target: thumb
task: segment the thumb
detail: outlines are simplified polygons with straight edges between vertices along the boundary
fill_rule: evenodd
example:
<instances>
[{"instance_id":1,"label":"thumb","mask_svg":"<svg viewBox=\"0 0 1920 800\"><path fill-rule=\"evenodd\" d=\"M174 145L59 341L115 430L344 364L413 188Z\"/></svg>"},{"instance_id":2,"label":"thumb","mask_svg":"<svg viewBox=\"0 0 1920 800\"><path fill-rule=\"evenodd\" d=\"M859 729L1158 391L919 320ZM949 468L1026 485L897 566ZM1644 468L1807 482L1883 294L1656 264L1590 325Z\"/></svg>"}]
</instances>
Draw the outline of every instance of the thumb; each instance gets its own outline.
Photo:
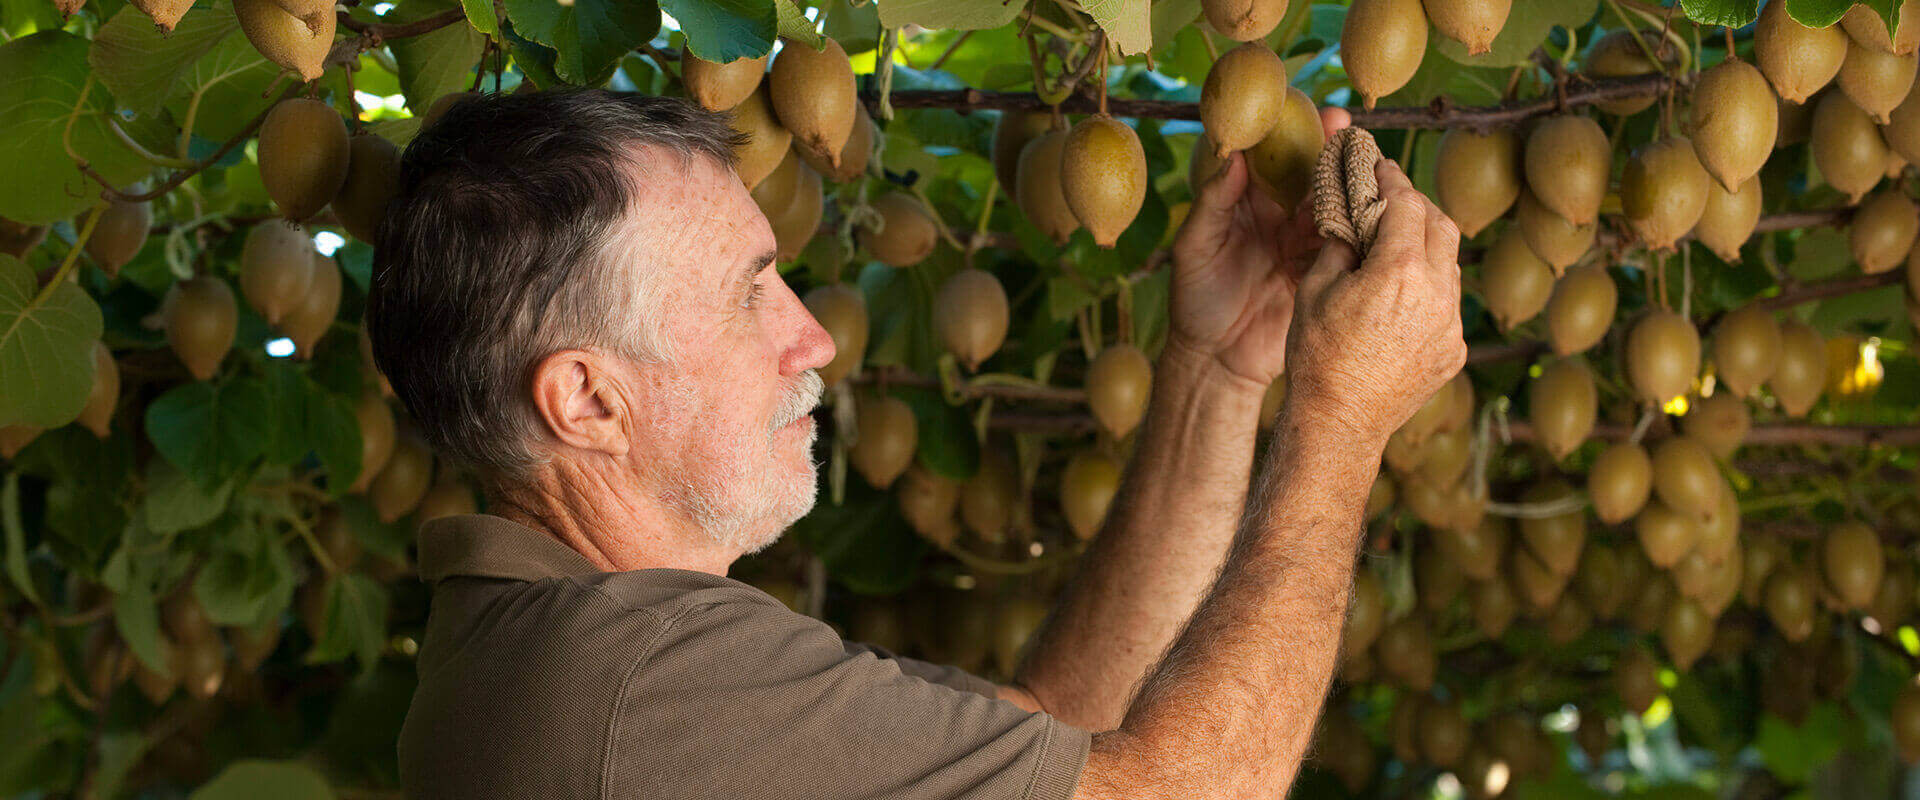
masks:
<instances>
[{"instance_id":1,"label":"thumb","mask_svg":"<svg viewBox=\"0 0 1920 800\"><path fill-rule=\"evenodd\" d=\"M1358 259L1353 249L1347 243L1337 240L1329 240L1322 246L1316 259L1300 281L1298 295L1310 304L1323 293L1340 277L1353 269Z\"/></svg>"},{"instance_id":2,"label":"thumb","mask_svg":"<svg viewBox=\"0 0 1920 800\"><path fill-rule=\"evenodd\" d=\"M1212 226L1224 226L1231 222L1235 207L1246 189L1249 178L1244 152L1234 152L1221 166L1215 174L1206 178L1194 200L1189 217L1189 224L1197 223ZM1206 146L1204 142L1197 146Z\"/></svg>"}]
</instances>

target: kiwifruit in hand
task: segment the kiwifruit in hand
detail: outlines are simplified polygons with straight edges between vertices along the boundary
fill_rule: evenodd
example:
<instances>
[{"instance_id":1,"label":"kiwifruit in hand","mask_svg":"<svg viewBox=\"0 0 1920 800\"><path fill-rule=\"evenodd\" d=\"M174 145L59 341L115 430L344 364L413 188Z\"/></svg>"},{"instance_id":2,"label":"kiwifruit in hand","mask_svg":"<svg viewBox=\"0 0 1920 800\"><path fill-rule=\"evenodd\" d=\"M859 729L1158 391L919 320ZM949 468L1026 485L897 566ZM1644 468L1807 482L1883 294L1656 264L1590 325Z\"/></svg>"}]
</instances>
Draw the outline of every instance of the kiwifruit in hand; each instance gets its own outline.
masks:
<instances>
[{"instance_id":1,"label":"kiwifruit in hand","mask_svg":"<svg viewBox=\"0 0 1920 800\"><path fill-rule=\"evenodd\" d=\"M793 199L781 213L767 219L776 239L776 258L787 263L796 260L818 230L824 210L824 198L820 174L802 163L797 169Z\"/></svg>"},{"instance_id":2,"label":"kiwifruit in hand","mask_svg":"<svg viewBox=\"0 0 1920 800\"><path fill-rule=\"evenodd\" d=\"M297 355L301 358L311 358L314 347L331 326L337 314L342 290L341 271L332 257L313 252L310 257L313 262L311 283L300 303L287 311L279 326L280 330L295 343Z\"/></svg>"},{"instance_id":3,"label":"kiwifruit in hand","mask_svg":"<svg viewBox=\"0 0 1920 800\"><path fill-rule=\"evenodd\" d=\"M1402 88L1415 74L1427 49L1428 23L1420 0L1355 0L1346 11L1340 50L1349 79L1355 91L1361 95L1364 109L1373 109L1378 99Z\"/></svg>"},{"instance_id":4,"label":"kiwifruit in hand","mask_svg":"<svg viewBox=\"0 0 1920 800\"><path fill-rule=\"evenodd\" d=\"M1827 380L1827 351L1825 339L1810 326L1791 318L1780 324L1781 346L1776 367L1768 382L1783 411L1793 417L1803 417L1819 399Z\"/></svg>"},{"instance_id":5,"label":"kiwifruit in hand","mask_svg":"<svg viewBox=\"0 0 1920 800\"><path fill-rule=\"evenodd\" d=\"M136 256L147 240L152 222L151 206L148 202L131 202L109 200L86 243L85 250L101 269L112 275L118 275L120 268ZM82 220L76 220L74 227L76 232L82 228Z\"/></svg>"},{"instance_id":6,"label":"kiwifruit in hand","mask_svg":"<svg viewBox=\"0 0 1920 800\"><path fill-rule=\"evenodd\" d=\"M1627 358L1628 374L1636 395L1643 402L1662 404L1689 391L1699 370L1700 344L1697 330L1688 319L1672 311L1655 310L1637 322L1629 331L1627 342Z\"/></svg>"},{"instance_id":7,"label":"kiwifruit in hand","mask_svg":"<svg viewBox=\"0 0 1920 800\"><path fill-rule=\"evenodd\" d=\"M1571 576L1579 564L1587 535L1587 523L1583 510L1577 509L1550 517L1522 517L1519 523L1522 542L1541 564L1558 575ZM1530 487L1524 495L1525 503L1536 504L1558 502L1574 495L1574 490L1563 482L1556 480L1548 480Z\"/></svg>"},{"instance_id":8,"label":"kiwifruit in hand","mask_svg":"<svg viewBox=\"0 0 1920 800\"><path fill-rule=\"evenodd\" d=\"M1716 182L1709 182L1704 209L1693 230L1694 236L1723 260L1737 264L1741 259L1740 251L1756 227L1762 209L1763 191L1757 175L1750 178L1734 192L1728 192Z\"/></svg>"},{"instance_id":9,"label":"kiwifruit in hand","mask_svg":"<svg viewBox=\"0 0 1920 800\"><path fill-rule=\"evenodd\" d=\"M1502 576L1473 582L1467 589L1469 609L1477 631L1489 639L1497 639L1504 633L1518 613L1518 601L1512 591L1506 578Z\"/></svg>"},{"instance_id":10,"label":"kiwifruit in hand","mask_svg":"<svg viewBox=\"0 0 1920 800\"><path fill-rule=\"evenodd\" d=\"M1556 282L1545 310L1550 346L1556 354L1564 357L1587 351L1602 340L1612 323L1618 300L1617 287L1603 265L1590 265L1571 269Z\"/></svg>"},{"instance_id":11,"label":"kiwifruit in hand","mask_svg":"<svg viewBox=\"0 0 1920 800\"><path fill-rule=\"evenodd\" d=\"M793 134L775 119L767 91L763 88L755 91L733 109L729 117L731 127L743 135L744 140L735 150L736 161L735 169L743 184L752 189L771 174L786 156L793 141Z\"/></svg>"},{"instance_id":12,"label":"kiwifruit in hand","mask_svg":"<svg viewBox=\"0 0 1920 800\"><path fill-rule=\"evenodd\" d=\"M1726 394L1736 398L1748 397L1772 376L1777 365L1782 347L1781 329L1770 313L1756 306L1748 305L1729 312L1715 326L1712 344L1712 354L1719 380L1728 390Z\"/></svg>"},{"instance_id":13,"label":"kiwifruit in hand","mask_svg":"<svg viewBox=\"0 0 1920 800\"><path fill-rule=\"evenodd\" d=\"M856 427L859 435L849 452L849 462L875 488L886 489L904 472L914 459L918 440L917 422L912 409L904 400L890 396L861 397L856 404Z\"/></svg>"},{"instance_id":14,"label":"kiwifruit in hand","mask_svg":"<svg viewBox=\"0 0 1920 800\"><path fill-rule=\"evenodd\" d=\"M1686 437L1701 443L1717 458L1723 461L1730 460L1733 454L1744 441L1751 427L1751 413L1746 404L1729 392L1719 392L1710 397L1698 399L1681 421L1681 428Z\"/></svg>"},{"instance_id":15,"label":"kiwifruit in hand","mask_svg":"<svg viewBox=\"0 0 1920 800\"><path fill-rule=\"evenodd\" d=\"M288 12L272 0L234 0L233 9L244 35L260 54L272 63L298 74L303 81L313 81L321 76L326 58L332 45L337 24L335 15L328 13L309 20L304 20Z\"/></svg>"},{"instance_id":16,"label":"kiwifruit in hand","mask_svg":"<svg viewBox=\"0 0 1920 800\"><path fill-rule=\"evenodd\" d=\"M1436 664L1431 633L1424 619L1415 613L1390 622L1381 632L1375 644L1380 664L1394 681L1408 689L1423 692L1432 687Z\"/></svg>"},{"instance_id":17,"label":"kiwifruit in hand","mask_svg":"<svg viewBox=\"0 0 1920 800\"><path fill-rule=\"evenodd\" d=\"M1385 591L1377 576L1370 570L1362 568L1356 570L1353 583L1352 597L1343 626L1342 649L1348 652L1367 649L1372 644L1386 625L1386 616L1389 609Z\"/></svg>"},{"instance_id":18,"label":"kiwifruit in hand","mask_svg":"<svg viewBox=\"0 0 1920 800\"><path fill-rule=\"evenodd\" d=\"M1663 569L1670 568L1693 549L1698 540L1701 516L1674 510L1658 500L1649 502L1634 519L1635 531L1644 552L1652 564Z\"/></svg>"},{"instance_id":19,"label":"kiwifruit in hand","mask_svg":"<svg viewBox=\"0 0 1920 800\"><path fill-rule=\"evenodd\" d=\"M0 252L19 258L24 258L26 253L39 245L46 237L48 230L47 225L31 225L6 219L0 217Z\"/></svg>"},{"instance_id":20,"label":"kiwifruit in hand","mask_svg":"<svg viewBox=\"0 0 1920 800\"><path fill-rule=\"evenodd\" d=\"M1224 160L1233 152L1248 149L1261 140L1279 122L1284 105L1288 98L1286 69L1278 55L1263 42L1249 41L1222 54L1209 70L1203 85L1199 102L1199 114L1208 139L1215 144L1215 156Z\"/></svg>"},{"instance_id":21,"label":"kiwifruit in hand","mask_svg":"<svg viewBox=\"0 0 1920 800\"><path fill-rule=\"evenodd\" d=\"M1848 36L1858 42L1890 53L1903 54L1913 53L1920 44L1920 9L1902 4L1895 29L1890 35L1886 22L1874 8L1865 4L1858 4L1849 8L1842 18L1840 24Z\"/></svg>"},{"instance_id":22,"label":"kiwifruit in hand","mask_svg":"<svg viewBox=\"0 0 1920 800\"><path fill-rule=\"evenodd\" d=\"M1886 190L1871 194L1856 210L1849 224L1849 248L1854 260L1865 274L1876 274L1888 271L1905 262L1920 231L1920 208L1899 190Z\"/></svg>"},{"instance_id":23,"label":"kiwifruit in hand","mask_svg":"<svg viewBox=\"0 0 1920 800\"><path fill-rule=\"evenodd\" d=\"M1060 504L1071 529L1081 541L1090 540L1099 532L1118 487L1121 473L1120 468L1113 460L1094 452L1084 452L1073 456L1061 474Z\"/></svg>"},{"instance_id":24,"label":"kiwifruit in hand","mask_svg":"<svg viewBox=\"0 0 1920 800\"><path fill-rule=\"evenodd\" d=\"M1880 126L1884 141L1893 153L1909 163L1920 161L1920 91L1910 90L1905 99L1889 113L1888 121Z\"/></svg>"},{"instance_id":25,"label":"kiwifruit in hand","mask_svg":"<svg viewBox=\"0 0 1920 800\"><path fill-rule=\"evenodd\" d=\"M261 125L257 148L261 179L268 194L284 216L294 221L304 220L321 210L338 194L348 175L351 149L346 127L340 115L324 102L297 96L281 101L272 108Z\"/></svg>"},{"instance_id":26,"label":"kiwifruit in hand","mask_svg":"<svg viewBox=\"0 0 1920 800\"><path fill-rule=\"evenodd\" d=\"M956 272L942 286L935 300L933 319L934 330L948 352L953 354L968 370L974 370L997 350L1005 338L1009 323L1009 308L1006 293L1000 281L991 274L973 267Z\"/></svg>"},{"instance_id":27,"label":"kiwifruit in hand","mask_svg":"<svg viewBox=\"0 0 1920 800\"><path fill-rule=\"evenodd\" d=\"M1069 130L1061 147L1060 173L1062 194L1075 219L1089 231L1097 245L1110 249L1137 215L1144 201L1148 177L1143 147L1132 128L1108 116L1096 115L1084 119Z\"/></svg>"},{"instance_id":28,"label":"kiwifruit in hand","mask_svg":"<svg viewBox=\"0 0 1920 800\"><path fill-rule=\"evenodd\" d=\"M1456 703L1435 701L1424 705L1419 716L1418 737L1421 752L1429 763L1442 768L1449 768L1456 765L1463 759L1472 740L1472 729Z\"/></svg>"},{"instance_id":29,"label":"kiwifruit in hand","mask_svg":"<svg viewBox=\"0 0 1920 800\"><path fill-rule=\"evenodd\" d=\"M801 159L816 172L835 183L847 183L858 179L866 174L867 165L872 153L875 127L864 105L856 104L856 121L852 131L840 152L838 164L831 164L811 149L795 149Z\"/></svg>"},{"instance_id":30,"label":"kiwifruit in hand","mask_svg":"<svg viewBox=\"0 0 1920 800\"><path fill-rule=\"evenodd\" d=\"M1815 581L1806 568L1788 562L1781 565L1766 580L1764 604L1767 614L1782 637L1791 642L1803 641L1811 635L1815 623L1817 592Z\"/></svg>"},{"instance_id":31,"label":"kiwifruit in hand","mask_svg":"<svg viewBox=\"0 0 1920 800\"><path fill-rule=\"evenodd\" d=\"M1541 122L1527 138L1523 161L1528 187L1543 206L1578 226L1596 222L1601 204L1607 193L1611 169L1612 147L1605 133L1595 121L1584 116L1560 115Z\"/></svg>"},{"instance_id":32,"label":"kiwifruit in hand","mask_svg":"<svg viewBox=\"0 0 1920 800\"><path fill-rule=\"evenodd\" d=\"M1019 168L1022 153L1028 143L1052 130L1051 113L1009 110L1002 112L995 125L992 143L991 158L1002 189L1010 197L1018 201L1017 191Z\"/></svg>"},{"instance_id":33,"label":"kiwifruit in hand","mask_svg":"<svg viewBox=\"0 0 1920 800\"><path fill-rule=\"evenodd\" d=\"M1014 507L1019 501L1020 487L1014 466L1005 455L996 451L988 451L982 455L976 473L961 484L959 496L960 516L965 525L984 541L997 543L1005 540L1014 512Z\"/></svg>"},{"instance_id":34,"label":"kiwifruit in hand","mask_svg":"<svg viewBox=\"0 0 1920 800\"><path fill-rule=\"evenodd\" d=\"M680 76L688 97L710 111L724 111L740 104L759 87L765 75L770 54L755 58L739 58L729 62L717 63L702 59L683 48L680 63Z\"/></svg>"},{"instance_id":35,"label":"kiwifruit in hand","mask_svg":"<svg viewBox=\"0 0 1920 800\"><path fill-rule=\"evenodd\" d=\"M428 490L433 470L433 456L425 444L412 436L404 435L396 437L391 456L370 485L369 496L380 522L392 523L410 512L417 506Z\"/></svg>"},{"instance_id":36,"label":"kiwifruit in hand","mask_svg":"<svg viewBox=\"0 0 1920 800\"><path fill-rule=\"evenodd\" d=\"M919 535L943 547L952 542L959 530L954 517L960 493L959 483L929 470L916 461L906 471L898 483L895 493L902 516Z\"/></svg>"},{"instance_id":37,"label":"kiwifruit in hand","mask_svg":"<svg viewBox=\"0 0 1920 800\"><path fill-rule=\"evenodd\" d=\"M277 325L305 300L315 280L315 252L311 238L298 225L269 220L254 225L248 232L241 253L239 276L242 292L248 303L270 325Z\"/></svg>"},{"instance_id":38,"label":"kiwifruit in hand","mask_svg":"<svg viewBox=\"0 0 1920 800\"><path fill-rule=\"evenodd\" d=\"M111 432L111 420L119 398L120 380L118 367L110 351L103 343L96 341L93 348L94 374L87 401L76 420L99 438L107 438Z\"/></svg>"},{"instance_id":39,"label":"kiwifruit in hand","mask_svg":"<svg viewBox=\"0 0 1920 800\"><path fill-rule=\"evenodd\" d=\"M1706 651L1713 639L1714 621L1693 599L1679 598L1669 607L1668 614L1661 628L1661 640L1676 669L1683 672L1690 668Z\"/></svg>"},{"instance_id":40,"label":"kiwifruit in hand","mask_svg":"<svg viewBox=\"0 0 1920 800\"><path fill-rule=\"evenodd\" d=\"M1661 54L1671 64L1677 63L1678 49L1669 44L1664 46L1659 31L1639 31L1641 42L1636 42L1634 32L1626 30L1615 30L1595 41L1582 66L1583 74L1593 78L1621 78L1647 74L1662 70L1662 66L1646 53L1648 47ZM1635 114L1651 106L1658 98L1652 94L1604 101L1596 104L1599 109L1610 114L1625 116Z\"/></svg>"},{"instance_id":41,"label":"kiwifruit in hand","mask_svg":"<svg viewBox=\"0 0 1920 800\"><path fill-rule=\"evenodd\" d=\"M1688 436L1669 436L1652 447L1653 483L1655 495L1668 507L1701 521L1720 504L1724 483L1710 450L1702 443Z\"/></svg>"},{"instance_id":42,"label":"kiwifruit in hand","mask_svg":"<svg viewBox=\"0 0 1920 800\"><path fill-rule=\"evenodd\" d=\"M1800 104L1831 82L1840 69L1848 48L1848 37L1837 27L1813 28L1802 25L1788 14L1784 3L1769 3L1763 7L1753 33L1754 55L1759 67L1779 97L1791 103Z\"/></svg>"},{"instance_id":43,"label":"kiwifruit in hand","mask_svg":"<svg viewBox=\"0 0 1920 800\"><path fill-rule=\"evenodd\" d=\"M1920 53L1897 55L1850 40L1845 59L1838 74L1837 82L1842 92L1878 123L1884 124L1889 121L1889 113L1905 99L1914 82L1916 67L1920 62Z\"/></svg>"},{"instance_id":44,"label":"kiwifruit in hand","mask_svg":"<svg viewBox=\"0 0 1920 800\"><path fill-rule=\"evenodd\" d=\"M1694 145L1685 137L1671 137L1646 145L1628 161L1621 177L1620 194L1622 210L1636 234L1650 247L1657 250L1672 250L1679 238L1692 230L1702 217L1711 180L1697 156Z\"/></svg>"},{"instance_id":45,"label":"kiwifruit in hand","mask_svg":"<svg viewBox=\"0 0 1920 800\"><path fill-rule=\"evenodd\" d=\"M1504 27L1511 9L1511 0L1425 0L1424 5L1427 16L1434 29L1466 46L1469 57L1490 52L1492 42Z\"/></svg>"},{"instance_id":46,"label":"kiwifruit in hand","mask_svg":"<svg viewBox=\"0 0 1920 800\"><path fill-rule=\"evenodd\" d=\"M871 208L881 218L878 230L863 225L859 232L860 244L877 259L891 266L903 268L917 265L932 252L940 237L936 224L918 198L903 191L891 191L872 201Z\"/></svg>"},{"instance_id":47,"label":"kiwifruit in hand","mask_svg":"<svg viewBox=\"0 0 1920 800\"><path fill-rule=\"evenodd\" d=\"M1126 342L1106 346L1089 365L1086 376L1088 403L1097 421L1115 438L1123 437L1134 429L1144 417L1152 387L1152 364L1140 349Z\"/></svg>"},{"instance_id":48,"label":"kiwifruit in hand","mask_svg":"<svg viewBox=\"0 0 1920 800\"><path fill-rule=\"evenodd\" d=\"M1592 372L1583 359L1563 358L1546 365L1538 376L1529 382L1529 416L1539 443L1555 461L1563 460L1584 442L1591 433L1597 418L1598 395Z\"/></svg>"},{"instance_id":49,"label":"kiwifruit in hand","mask_svg":"<svg viewBox=\"0 0 1920 800\"><path fill-rule=\"evenodd\" d=\"M826 385L831 386L858 370L863 360L869 334L869 317L864 298L857 288L843 284L828 284L811 289L803 299L803 303L835 342L836 351L833 360L819 371L819 375Z\"/></svg>"},{"instance_id":50,"label":"kiwifruit in hand","mask_svg":"<svg viewBox=\"0 0 1920 800\"><path fill-rule=\"evenodd\" d=\"M818 50L791 39L783 39L783 47L773 62L767 83L774 113L781 126L792 132L795 146L827 161L830 165L838 166L842 149L852 133L857 116L856 83L849 58L839 43L830 37L821 37L825 48Z\"/></svg>"},{"instance_id":51,"label":"kiwifruit in hand","mask_svg":"<svg viewBox=\"0 0 1920 800\"><path fill-rule=\"evenodd\" d=\"M1487 308L1501 331L1506 332L1532 319L1544 309L1553 291L1555 282L1552 268L1532 251L1514 230L1502 230L1481 260L1481 290Z\"/></svg>"},{"instance_id":52,"label":"kiwifruit in hand","mask_svg":"<svg viewBox=\"0 0 1920 800\"><path fill-rule=\"evenodd\" d=\"M1610 446L1597 456L1589 471L1587 490L1597 517L1605 524L1617 524L1637 515L1645 505L1652 489L1653 472L1651 458L1640 444L1622 442Z\"/></svg>"},{"instance_id":53,"label":"kiwifruit in hand","mask_svg":"<svg viewBox=\"0 0 1920 800\"><path fill-rule=\"evenodd\" d=\"M1512 575L1516 595L1526 603L1529 616L1536 616L1550 610L1570 583L1570 575L1562 574L1549 567L1527 547L1515 547L1511 553Z\"/></svg>"},{"instance_id":54,"label":"kiwifruit in hand","mask_svg":"<svg viewBox=\"0 0 1920 800\"><path fill-rule=\"evenodd\" d=\"M1220 34L1236 41L1249 42L1265 38L1278 24L1285 14L1289 4L1287 0L1202 0L1201 9L1208 23Z\"/></svg>"},{"instance_id":55,"label":"kiwifruit in hand","mask_svg":"<svg viewBox=\"0 0 1920 800\"><path fill-rule=\"evenodd\" d=\"M1434 540L1439 550L1460 573L1473 580L1488 580L1498 574L1502 556L1511 534L1503 517L1484 517L1480 525L1470 528L1441 528L1434 531Z\"/></svg>"},{"instance_id":56,"label":"kiwifruit in hand","mask_svg":"<svg viewBox=\"0 0 1920 800\"><path fill-rule=\"evenodd\" d=\"M433 484L414 511L415 522L422 523L443 517L477 513L478 509L472 489L464 482L456 478L444 476Z\"/></svg>"},{"instance_id":57,"label":"kiwifruit in hand","mask_svg":"<svg viewBox=\"0 0 1920 800\"><path fill-rule=\"evenodd\" d=\"M1470 430L1442 430L1430 436L1423 448L1423 457L1416 473L1420 479L1437 486L1450 486L1460 480L1472 459L1472 438Z\"/></svg>"},{"instance_id":58,"label":"kiwifruit in hand","mask_svg":"<svg viewBox=\"0 0 1920 800\"><path fill-rule=\"evenodd\" d=\"M349 234L364 242L373 243L380 221L384 218L388 205L398 191L401 153L398 148L383 137L366 132L350 137L347 177L331 202L335 214Z\"/></svg>"},{"instance_id":59,"label":"kiwifruit in hand","mask_svg":"<svg viewBox=\"0 0 1920 800\"><path fill-rule=\"evenodd\" d=\"M1463 128L1452 128L1441 135L1435 162L1435 200L1443 211L1456 222L1463 237L1475 236L1489 223L1503 216L1518 198L1522 187L1518 138L1511 128L1495 128L1484 134Z\"/></svg>"},{"instance_id":60,"label":"kiwifruit in hand","mask_svg":"<svg viewBox=\"0 0 1920 800\"><path fill-rule=\"evenodd\" d=\"M209 275L177 282L170 290L162 305L165 336L170 346L197 380L206 380L215 373L232 345L237 323L237 309L233 293L224 281Z\"/></svg>"},{"instance_id":61,"label":"kiwifruit in hand","mask_svg":"<svg viewBox=\"0 0 1920 800\"><path fill-rule=\"evenodd\" d=\"M1877 532L1861 522L1849 520L1833 527L1823 539L1821 565L1827 585L1846 609L1863 609L1872 602L1885 573L1885 558Z\"/></svg>"},{"instance_id":62,"label":"kiwifruit in hand","mask_svg":"<svg viewBox=\"0 0 1920 800\"><path fill-rule=\"evenodd\" d=\"M1698 162L1725 189L1733 191L1756 175L1771 153L1778 130L1778 102L1765 77L1752 65L1737 59L1728 59L1698 75L1692 95L1691 140Z\"/></svg>"},{"instance_id":63,"label":"kiwifruit in hand","mask_svg":"<svg viewBox=\"0 0 1920 800\"><path fill-rule=\"evenodd\" d=\"M1515 206L1515 224L1532 251L1552 267L1557 277L1592 249L1597 236L1597 223L1577 225L1542 205L1530 190L1523 187Z\"/></svg>"},{"instance_id":64,"label":"kiwifruit in hand","mask_svg":"<svg viewBox=\"0 0 1920 800\"><path fill-rule=\"evenodd\" d=\"M1465 587L1468 579L1436 548L1419 548L1414 555L1414 581L1419 607L1428 613L1437 615L1449 606Z\"/></svg>"},{"instance_id":65,"label":"kiwifruit in hand","mask_svg":"<svg viewBox=\"0 0 1920 800\"><path fill-rule=\"evenodd\" d=\"M1081 223L1067 204L1062 181L1062 152L1069 132L1063 129L1050 131L1037 136L1025 145L1018 159L1014 198L1022 211L1039 230L1057 243L1064 244ZM1196 153L1204 149L1202 144L1196 144Z\"/></svg>"},{"instance_id":66,"label":"kiwifruit in hand","mask_svg":"<svg viewBox=\"0 0 1920 800\"><path fill-rule=\"evenodd\" d=\"M1306 93L1295 87L1288 87L1286 99L1278 122L1245 153L1254 178L1267 188L1282 207L1290 211L1299 209L1310 193L1319 153L1324 148L1325 136L1317 109Z\"/></svg>"},{"instance_id":67,"label":"kiwifruit in hand","mask_svg":"<svg viewBox=\"0 0 1920 800\"><path fill-rule=\"evenodd\" d=\"M1815 106L1810 135L1810 148L1815 167L1828 183L1856 203L1883 178L1890 151L1871 117L1842 92L1827 92Z\"/></svg>"}]
</instances>

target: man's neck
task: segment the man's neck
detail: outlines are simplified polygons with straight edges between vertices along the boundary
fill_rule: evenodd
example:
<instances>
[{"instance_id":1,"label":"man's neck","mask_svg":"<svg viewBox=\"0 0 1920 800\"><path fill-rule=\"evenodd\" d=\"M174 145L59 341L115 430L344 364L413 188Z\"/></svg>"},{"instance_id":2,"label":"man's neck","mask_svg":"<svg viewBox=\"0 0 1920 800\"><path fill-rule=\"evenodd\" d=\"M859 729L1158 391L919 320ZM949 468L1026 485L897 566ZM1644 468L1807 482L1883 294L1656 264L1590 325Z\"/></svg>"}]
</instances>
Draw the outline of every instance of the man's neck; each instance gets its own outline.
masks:
<instances>
[{"instance_id":1,"label":"man's neck","mask_svg":"<svg viewBox=\"0 0 1920 800\"><path fill-rule=\"evenodd\" d=\"M660 568L688 569L724 576L738 555L712 543L692 520L660 504L647 487L627 486L622 476L559 459L540 467L524 481L488 487L488 512L543 532L573 549L600 568L610 572Z\"/></svg>"}]
</instances>

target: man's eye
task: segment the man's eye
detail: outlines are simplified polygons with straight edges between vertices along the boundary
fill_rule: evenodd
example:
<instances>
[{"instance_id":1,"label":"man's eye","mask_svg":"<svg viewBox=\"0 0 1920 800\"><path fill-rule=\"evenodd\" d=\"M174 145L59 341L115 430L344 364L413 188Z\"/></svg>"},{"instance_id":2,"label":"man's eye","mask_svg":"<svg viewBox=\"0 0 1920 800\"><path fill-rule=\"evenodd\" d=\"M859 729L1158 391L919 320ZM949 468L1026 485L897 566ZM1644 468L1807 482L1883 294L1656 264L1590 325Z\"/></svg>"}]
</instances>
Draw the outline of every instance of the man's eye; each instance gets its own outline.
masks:
<instances>
[{"instance_id":1,"label":"man's eye","mask_svg":"<svg viewBox=\"0 0 1920 800\"><path fill-rule=\"evenodd\" d=\"M764 290L764 285L757 281L751 285L744 307L751 308L757 307Z\"/></svg>"}]
</instances>

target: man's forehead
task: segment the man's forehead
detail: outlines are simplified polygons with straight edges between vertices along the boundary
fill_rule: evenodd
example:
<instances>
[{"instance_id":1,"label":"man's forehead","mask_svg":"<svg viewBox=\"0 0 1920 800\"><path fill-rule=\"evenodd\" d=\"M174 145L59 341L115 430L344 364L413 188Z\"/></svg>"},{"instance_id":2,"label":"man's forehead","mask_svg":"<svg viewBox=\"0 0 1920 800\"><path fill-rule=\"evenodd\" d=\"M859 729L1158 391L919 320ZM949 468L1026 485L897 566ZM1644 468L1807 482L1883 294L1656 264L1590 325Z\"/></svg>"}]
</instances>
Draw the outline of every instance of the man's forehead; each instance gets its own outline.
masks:
<instances>
[{"instance_id":1,"label":"man's forehead","mask_svg":"<svg viewBox=\"0 0 1920 800\"><path fill-rule=\"evenodd\" d=\"M629 213L622 223L631 241L649 243L665 264L730 274L736 262L754 256L757 250L755 223L760 222L758 210L732 170L704 155L684 155L660 147L632 147L628 168L636 188Z\"/></svg>"}]
</instances>

